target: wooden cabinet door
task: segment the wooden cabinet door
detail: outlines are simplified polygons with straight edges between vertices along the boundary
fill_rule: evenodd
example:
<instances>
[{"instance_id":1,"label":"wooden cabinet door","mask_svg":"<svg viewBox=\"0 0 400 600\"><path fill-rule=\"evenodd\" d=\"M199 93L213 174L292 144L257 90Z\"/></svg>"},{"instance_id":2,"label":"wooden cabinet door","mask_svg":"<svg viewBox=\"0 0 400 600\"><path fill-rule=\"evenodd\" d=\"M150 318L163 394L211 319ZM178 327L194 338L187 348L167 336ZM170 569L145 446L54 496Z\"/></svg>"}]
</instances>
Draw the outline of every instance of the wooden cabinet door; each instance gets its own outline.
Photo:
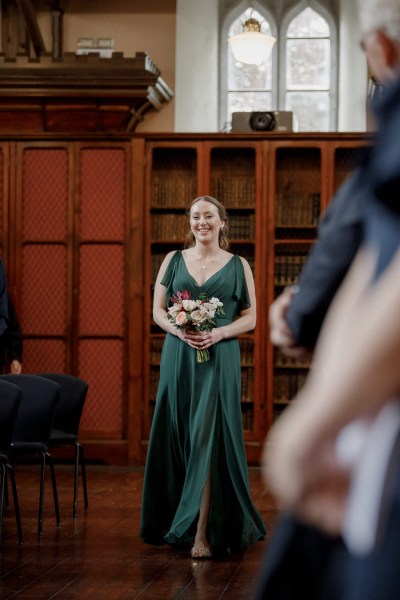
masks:
<instances>
[{"instance_id":1,"label":"wooden cabinet door","mask_svg":"<svg viewBox=\"0 0 400 600\"><path fill-rule=\"evenodd\" d=\"M96 440L88 449L89 456L100 457L104 450L110 451L111 461L126 462L127 412L127 363L128 359L127 310L129 228L128 224L130 163L130 144L122 142L43 142L18 143L16 153L15 196L10 227L12 233L11 258L14 265L12 280L17 293L17 306L24 336L24 372L55 371L71 373L86 379L89 384L89 392L81 422L81 437Z\"/></svg>"},{"instance_id":2,"label":"wooden cabinet door","mask_svg":"<svg viewBox=\"0 0 400 600\"><path fill-rule=\"evenodd\" d=\"M295 283L299 273L317 236L317 227L323 207L326 203L328 174L326 141L283 142L271 143L269 171L269 218L268 253L271 266L267 293L270 304L286 287ZM304 383L309 366L308 362L287 358L279 350L268 343L267 371L270 375L267 382L268 395L269 425L280 414Z\"/></svg>"},{"instance_id":3,"label":"wooden cabinet door","mask_svg":"<svg viewBox=\"0 0 400 600\"><path fill-rule=\"evenodd\" d=\"M256 328L253 332L240 336L242 393L241 401L242 413L242 422L248 460L253 463L258 463L261 443L266 430L265 397L264 375L262 367L265 361L265 348L263 332L265 325L265 297L262 292L265 286L266 275L265 266L265 248L264 243L266 228L266 212L263 200L263 178L264 146L258 141L241 141L233 139L228 141L215 141L205 142L205 163L207 192L218 199L226 207L229 219L228 225L232 252L245 258L249 263L254 275L258 308Z\"/></svg>"},{"instance_id":4,"label":"wooden cabinet door","mask_svg":"<svg viewBox=\"0 0 400 600\"><path fill-rule=\"evenodd\" d=\"M338 188L354 170L363 158L369 141L367 136L350 134L323 136L319 139L295 141L294 140L270 143L269 184L269 222L268 247L272 262L268 286L268 295L270 303L287 286L296 282L299 272L307 259L310 250L317 237L319 221ZM267 383L268 392L269 424L279 415L297 393L303 384L308 372L309 362L304 360L296 360L286 357L277 349L268 344L267 372L271 375Z\"/></svg>"},{"instance_id":5,"label":"wooden cabinet door","mask_svg":"<svg viewBox=\"0 0 400 600\"><path fill-rule=\"evenodd\" d=\"M148 274L145 285L145 329L148 333L145 353L144 382L144 394L145 402L142 427L143 459L145 454L158 384L160 357L165 334L152 322L151 314L152 302L152 290L159 267L168 251L182 248L188 228L186 210L191 201L199 195L210 195L219 199L228 209L231 244L232 251L246 258L254 272L257 290L262 290L264 278L262 245L257 242L263 238L265 216L261 200L262 186L262 146L258 143L225 141L217 142L177 140L167 142L149 142L146 146L146 201L145 270ZM262 381L263 347L262 338L263 316L260 316L256 330L240 338L242 354L242 407L243 425L249 460L256 462L259 456L260 441L265 431L265 408L264 399L265 389Z\"/></svg>"}]
</instances>

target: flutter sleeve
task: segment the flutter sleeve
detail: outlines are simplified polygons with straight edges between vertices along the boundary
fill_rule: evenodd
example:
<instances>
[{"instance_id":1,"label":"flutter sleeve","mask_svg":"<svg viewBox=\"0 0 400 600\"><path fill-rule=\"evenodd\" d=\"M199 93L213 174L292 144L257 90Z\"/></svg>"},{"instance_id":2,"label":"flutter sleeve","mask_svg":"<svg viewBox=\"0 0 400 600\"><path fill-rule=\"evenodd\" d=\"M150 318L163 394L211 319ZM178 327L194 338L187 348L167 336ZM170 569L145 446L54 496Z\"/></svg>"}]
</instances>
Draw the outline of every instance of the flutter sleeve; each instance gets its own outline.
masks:
<instances>
[{"instance_id":1,"label":"flutter sleeve","mask_svg":"<svg viewBox=\"0 0 400 600\"><path fill-rule=\"evenodd\" d=\"M238 310L241 311L246 309L250 307L251 305L244 269L242 262L239 256L234 256L235 264L235 279L234 299L238 302L239 306Z\"/></svg>"},{"instance_id":2,"label":"flutter sleeve","mask_svg":"<svg viewBox=\"0 0 400 600\"><path fill-rule=\"evenodd\" d=\"M173 256L170 261L163 277L160 283L167 288L167 293L170 288L172 284L174 277L180 254L178 250Z\"/></svg>"}]
</instances>

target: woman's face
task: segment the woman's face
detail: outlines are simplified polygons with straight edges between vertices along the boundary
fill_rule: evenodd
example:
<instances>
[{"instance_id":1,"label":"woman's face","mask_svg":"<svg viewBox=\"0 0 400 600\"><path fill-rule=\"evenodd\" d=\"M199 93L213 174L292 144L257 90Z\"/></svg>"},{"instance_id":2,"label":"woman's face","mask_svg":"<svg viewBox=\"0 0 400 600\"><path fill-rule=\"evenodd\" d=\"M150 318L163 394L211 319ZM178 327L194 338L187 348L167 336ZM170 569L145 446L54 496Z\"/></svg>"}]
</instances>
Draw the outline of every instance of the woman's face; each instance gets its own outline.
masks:
<instances>
[{"instance_id":1,"label":"woman's face","mask_svg":"<svg viewBox=\"0 0 400 600\"><path fill-rule=\"evenodd\" d=\"M205 242L209 242L219 238L220 231L224 224L219 215L217 207L213 204L204 200L200 200L192 205L190 212L190 226L196 241Z\"/></svg>"}]
</instances>

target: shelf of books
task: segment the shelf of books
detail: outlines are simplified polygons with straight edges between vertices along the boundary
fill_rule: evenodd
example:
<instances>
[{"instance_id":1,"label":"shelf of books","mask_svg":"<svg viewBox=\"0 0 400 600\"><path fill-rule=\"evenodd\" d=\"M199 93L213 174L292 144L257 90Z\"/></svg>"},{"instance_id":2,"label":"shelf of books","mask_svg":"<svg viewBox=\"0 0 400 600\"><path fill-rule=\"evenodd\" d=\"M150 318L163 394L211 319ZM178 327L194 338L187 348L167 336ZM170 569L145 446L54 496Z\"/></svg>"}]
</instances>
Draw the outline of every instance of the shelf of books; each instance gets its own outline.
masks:
<instances>
[{"instance_id":1,"label":"shelf of books","mask_svg":"<svg viewBox=\"0 0 400 600\"><path fill-rule=\"evenodd\" d=\"M149 233L150 237L150 245L151 303L154 284L161 264L165 256L170 250L182 248L188 229L187 207L198 194L198 151L199 147L182 147L168 146L154 147L151 154L150 213ZM227 146L211 148L208 155L209 180L205 187L209 189L209 194L222 202L228 211L229 221L229 237L231 241L231 251L247 259L253 271L255 264L255 224L256 218L255 151L253 147L233 148ZM243 428L250 435L254 425L254 401L255 389L254 376L254 335L251 333L240 338L242 369L242 412ZM154 408L159 376L159 367L164 334L153 321L149 315L149 353L147 387L148 406L147 425L150 426Z\"/></svg>"},{"instance_id":2,"label":"shelf of books","mask_svg":"<svg viewBox=\"0 0 400 600\"><path fill-rule=\"evenodd\" d=\"M149 225L148 231L149 241L148 247L149 253L148 313L147 326L149 333L148 340L147 375L145 379L145 396L147 400L147 408L144 418L145 422L144 429L148 436L153 415L159 379L160 360L165 334L162 329L155 324L152 318L151 310L153 299L154 286L160 266L167 253L173 250L182 248L187 230L187 222L186 209L191 200L196 197L198 184L197 179L198 161L197 150L195 146L180 146L168 144L152 147L149 159L151 166L150 172Z\"/></svg>"},{"instance_id":3,"label":"shelf of books","mask_svg":"<svg viewBox=\"0 0 400 600\"><path fill-rule=\"evenodd\" d=\"M285 287L295 284L301 270L307 259L311 247L317 235L318 224L321 213L321 165L322 155L320 147L304 147L276 148L276 158L274 224L274 296L277 297ZM308 362L286 358L279 350L273 349L273 417L277 417L301 388L305 380L309 366Z\"/></svg>"},{"instance_id":4,"label":"shelf of books","mask_svg":"<svg viewBox=\"0 0 400 600\"><path fill-rule=\"evenodd\" d=\"M365 143L362 144L358 143L334 148L333 157L334 179L333 186L334 184L334 192L342 185L349 175L349 174L353 172L362 161L368 151L369 144Z\"/></svg>"},{"instance_id":5,"label":"shelf of books","mask_svg":"<svg viewBox=\"0 0 400 600\"><path fill-rule=\"evenodd\" d=\"M254 273L255 269L256 205L256 151L254 147L224 145L210 148L210 194L221 202L227 210L229 219L229 236L231 243L230 250L246 259ZM255 426L255 407L257 392L255 383L254 334L239 337L241 352L241 394L242 422L246 437L251 436Z\"/></svg>"}]
</instances>

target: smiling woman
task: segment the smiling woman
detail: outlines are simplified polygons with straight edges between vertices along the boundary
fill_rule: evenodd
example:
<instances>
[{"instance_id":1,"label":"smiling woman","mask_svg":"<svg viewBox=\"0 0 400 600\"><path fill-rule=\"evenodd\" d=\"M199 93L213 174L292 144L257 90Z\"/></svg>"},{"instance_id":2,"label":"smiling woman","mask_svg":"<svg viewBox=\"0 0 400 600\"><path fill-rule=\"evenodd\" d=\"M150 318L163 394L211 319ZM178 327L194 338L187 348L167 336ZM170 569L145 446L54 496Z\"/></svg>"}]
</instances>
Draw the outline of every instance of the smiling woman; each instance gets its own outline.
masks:
<instances>
[{"instance_id":1,"label":"smiling woman","mask_svg":"<svg viewBox=\"0 0 400 600\"><path fill-rule=\"evenodd\" d=\"M240 398L240 352L237 336L255 328L256 306L253 276L246 260L230 253L227 232L227 214L222 204L213 197L204 196L194 199L188 211L190 230L186 247L183 251L169 253L161 266L155 285L153 315L155 322L167 332L160 363L160 378L146 464L141 519L141 538L148 543L166 542L174 546L192 545L191 554L192 558L210 558L217 555L232 555L265 536L265 526L250 498L247 467L242 428ZM168 315L183 294L192 301L205 300L208 306L218 302L225 310L213 313L214 328L176 327ZM207 351L207 360L197 361L198 354Z\"/></svg>"}]
</instances>

